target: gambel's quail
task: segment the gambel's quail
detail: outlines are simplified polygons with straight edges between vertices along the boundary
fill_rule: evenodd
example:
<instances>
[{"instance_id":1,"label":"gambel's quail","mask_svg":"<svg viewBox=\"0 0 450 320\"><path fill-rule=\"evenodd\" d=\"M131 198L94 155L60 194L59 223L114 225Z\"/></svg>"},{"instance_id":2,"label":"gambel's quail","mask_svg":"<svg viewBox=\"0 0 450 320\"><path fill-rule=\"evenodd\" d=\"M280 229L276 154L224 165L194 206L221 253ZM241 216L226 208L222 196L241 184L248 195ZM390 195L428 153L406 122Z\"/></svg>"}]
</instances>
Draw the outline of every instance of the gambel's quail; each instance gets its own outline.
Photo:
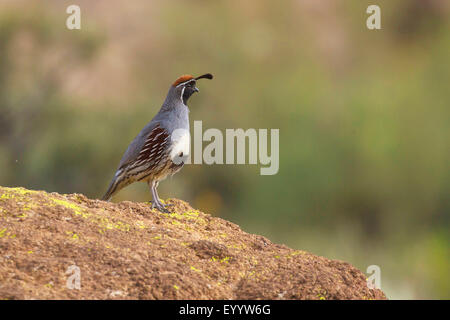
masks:
<instances>
[{"instance_id":1,"label":"gambel's quail","mask_svg":"<svg viewBox=\"0 0 450 320\"><path fill-rule=\"evenodd\" d=\"M190 152L189 120L187 102L192 94L199 91L195 81L203 78L212 79L212 75L208 73L195 78L190 75L184 75L180 77L173 83L161 108L154 118L146 125L128 147L111 182L107 191L102 199L109 201L113 195L125 187L137 181L146 181L151 189L153 199L151 207L167 213L166 206L159 199L157 189L159 182L169 175L173 175L182 168Z\"/></svg>"}]
</instances>

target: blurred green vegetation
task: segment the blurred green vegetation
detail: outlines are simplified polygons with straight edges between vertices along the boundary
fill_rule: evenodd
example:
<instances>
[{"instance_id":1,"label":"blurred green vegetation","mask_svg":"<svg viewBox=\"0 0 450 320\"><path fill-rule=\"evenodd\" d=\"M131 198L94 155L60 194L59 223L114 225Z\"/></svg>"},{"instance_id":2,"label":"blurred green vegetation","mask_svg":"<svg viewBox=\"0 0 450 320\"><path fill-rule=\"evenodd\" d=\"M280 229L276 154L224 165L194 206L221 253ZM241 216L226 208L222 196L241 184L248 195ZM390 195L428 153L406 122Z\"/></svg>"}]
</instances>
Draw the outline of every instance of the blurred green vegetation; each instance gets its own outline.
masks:
<instances>
[{"instance_id":1,"label":"blurred green vegetation","mask_svg":"<svg viewBox=\"0 0 450 320\"><path fill-rule=\"evenodd\" d=\"M372 263L381 266L382 288L390 298L450 298L450 233L450 142L450 63L450 23L448 1L377 1L382 11L382 31L369 31L365 26L367 1L202 1L141 2L78 1L82 12L82 29L69 31L65 27L67 1L6 1L0 7L0 184L67 193L82 193L96 199L103 194L127 145L158 110L171 83L181 74L214 73L214 81L198 83L202 92L190 99L191 120L203 120L203 128L280 128L280 170L276 176L259 176L259 166L186 166L181 173L161 184L159 196L183 198L198 208L238 223L244 230L268 236L273 241L329 257L348 261L363 271ZM149 201L151 196L145 184L136 184L122 191L114 200Z\"/></svg>"}]
</instances>

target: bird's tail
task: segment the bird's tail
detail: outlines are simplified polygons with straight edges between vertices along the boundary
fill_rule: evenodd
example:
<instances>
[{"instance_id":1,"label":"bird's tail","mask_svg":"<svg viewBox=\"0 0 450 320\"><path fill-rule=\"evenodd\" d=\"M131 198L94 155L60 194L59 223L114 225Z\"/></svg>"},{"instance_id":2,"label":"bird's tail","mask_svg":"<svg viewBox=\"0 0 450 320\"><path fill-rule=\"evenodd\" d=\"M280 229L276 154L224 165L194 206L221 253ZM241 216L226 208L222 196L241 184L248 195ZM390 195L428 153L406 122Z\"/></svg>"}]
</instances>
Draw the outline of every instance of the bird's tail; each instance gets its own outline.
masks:
<instances>
[{"instance_id":1,"label":"bird's tail","mask_svg":"<svg viewBox=\"0 0 450 320\"><path fill-rule=\"evenodd\" d=\"M114 194L127 185L125 177L122 170L118 170L109 185L108 189L101 199L101 200L108 201L111 199Z\"/></svg>"}]
</instances>

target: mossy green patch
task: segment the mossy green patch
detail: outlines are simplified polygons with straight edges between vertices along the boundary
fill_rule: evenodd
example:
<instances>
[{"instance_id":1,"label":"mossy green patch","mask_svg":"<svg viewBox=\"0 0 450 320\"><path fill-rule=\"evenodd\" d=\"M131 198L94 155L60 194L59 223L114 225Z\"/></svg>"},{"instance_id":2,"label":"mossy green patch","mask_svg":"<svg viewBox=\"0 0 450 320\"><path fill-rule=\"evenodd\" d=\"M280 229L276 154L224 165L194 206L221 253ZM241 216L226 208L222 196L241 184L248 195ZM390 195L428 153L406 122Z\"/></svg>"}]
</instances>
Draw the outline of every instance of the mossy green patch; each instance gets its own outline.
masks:
<instances>
[{"instance_id":1,"label":"mossy green patch","mask_svg":"<svg viewBox=\"0 0 450 320\"><path fill-rule=\"evenodd\" d=\"M210 260L213 262L219 261L221 263L229 263L229 261L233 258L231 257L225 257L221 259L218 258L214 256L212 256Z\"/></svg>"},{"instance_id":2,"label":"mossy green patch","mask_svg":"<svg viewBox=\"0 0 450 320\"><path fill-rule=\"evenodd\" d=\"M89 212L84 208L70 201L56 198L49 198L54 204L62 206L66 208L71 209L74 214L80 216L85 219L87 219L91 222L96 224L100 227L99 231L102 235L106 230L118 230L128 232L131 228L130 224L117 220L115 221L101 215Z\"/></svg>"},{"instance_id":3,"label":"mossy green patch","mask_svg":"<svg viewBox=\"0 0 450 320\"><path fill-rule=\"evenodd\" d=\"M130 229L130 225L121 221L113 222L115 221L111 221L107 218L103 217L98 218L97 216L97 222L102 229L114 230L114 229L122 231L129 231ZM95 218L91 220L91 221L95 219Z\"/></svg>"},{"instance_id":4,"label":"mossy green patch","mask_svg":"<svg viewBox=\"0 0 450 320\"><path fill-rule=\"evenodd\" d=\"M71 231L66 231L66 234L68 234L70 238L74 240L78 240L80 239L79 235Z\"/></svg>"},{"instance_id":5,"label":"mossy green patch","mask_svg":"<svg viewBox=\"0 0 450 320\"><path fill-rule=\"evenodd\" d=\"M290 256L303 255L306 253L304 251L296 250L297 251L292 251L294 252L290 253Z\"/></svg>"},{"instance_id":6,"label":"mossy green patch","mask_svg":"<svg viewBox=\"0 0 450 320\"><path fill-rule=\"evenodd\" d=\"M4 188L18 194L23 195L29 194L31 193L35 193L38 191L28 190L22 187L16 187L12 188Z\"/></svg>"},{"instance_id":7,"label":"mossy green patch","mask_svg":"<svg viewBox=\"0 0 450 320\"><path fill-rule=\"evenodd\" d=\"M60 205L72 210L76 215L79 215L83 217L84 218L88 218L90 215L90 213L86 212L86 210L75 204L74 203L67 200L63 200L55 198L51 198L49 199L55 203L55 204Z\"/></svg>"},{"instance_id":8,"label":"mossy green patch","mask_svg":"<svg viewBox=\"0 0 450 320\"><path fill-rule=\"evenodd\" d=\"M139 229L143 229L147 228L147 227L143 221L138 220L138 221L135 222L135 224Z\"/></svg>"},{"instance_id":9,"label":"mossy green patch","mask_svg":"<svg viewBox=\"0 0 450 320\"><path fill-rule=\"evenodd\" d=\"M326 300L326 296L327 292L325 289L319 288L315 290L317 292L316 297L320 300Z\"/></svg>"},{"instance_id":10,"label":"mossy green patch","mask_svg":"<svg viewBox=\"0 0 450 320\"><path fill-rule=\"evenodd\" d=\"M0 238L11 239L17 238L15 237L17 236L6 229L8 228L0 228Z\"/></svg>"},{"instance_id":11,"label":"mossy green patch","mask_svg":"<svg viewBox=\"0 0 450 320\"><path fill-rule=\"evenodd\" d=\"M2 193L0 196L0 200L5 200L12 199L16 198L23 199L25 195L35 193L37 193L37 191L28 190L20 187L13 188L3 187L0 190Z\"/></svg>"},{"instance_id":12,"label":"mossy green patch","mask_svg":"<svg viewBox=\"0 0 450 320\"><path fill-rule=\"evenodd\" d=\"M195 210L191 210L181 214L176 212L166 213L161 213L163 216L174 219L179 220L191 221L195 221L195 222L203 225L207 223L205 219L199 217L199 212ZM174 223L172 224L176 224L178 223Z\"/></svg>"},{"instance_id":13,"label":"mossy green patch","mask_svg":"<svg viewBox=\"0 0 450 320\"><path fill-rule=\"evenodd\" d=\"M4 200L5 199L10 199L14 197L12 194L4 193L0 196L0 199Z\"/></svg>"}]
</instances>

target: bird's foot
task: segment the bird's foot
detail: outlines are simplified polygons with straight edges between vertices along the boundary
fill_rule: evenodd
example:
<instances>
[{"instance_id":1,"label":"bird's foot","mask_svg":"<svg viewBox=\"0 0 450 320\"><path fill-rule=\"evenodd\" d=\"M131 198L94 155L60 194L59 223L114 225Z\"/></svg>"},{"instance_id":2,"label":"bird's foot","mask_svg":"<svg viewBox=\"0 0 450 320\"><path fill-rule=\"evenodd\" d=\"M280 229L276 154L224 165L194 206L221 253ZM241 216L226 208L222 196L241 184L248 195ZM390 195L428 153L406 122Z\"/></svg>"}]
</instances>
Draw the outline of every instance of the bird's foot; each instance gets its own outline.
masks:
<instances>
[{"instance_id":1,"label":"bird's foot","mask_svg":"<svg viewBox=\"0 0 450 320\"><path fill-rule=\"evenodd\" d=\"M159 201L152 201L152 209L156 208L158 210L161 212L166 213L170 213L170 211L165 208L173 205L171 204L164 204Z\"/></svg>"},{"instance_id":2,"label":"bird's foot","mask_svg":"<svg viewBox=\"0 0 450 320\"><path fill-rule=\"evenodd\" d=\"M175 205L172 203L165 203L167 202L161 199L159 201L161 205L165 207L165 208L170 207Z\"/></svg>"}]
</instances>

